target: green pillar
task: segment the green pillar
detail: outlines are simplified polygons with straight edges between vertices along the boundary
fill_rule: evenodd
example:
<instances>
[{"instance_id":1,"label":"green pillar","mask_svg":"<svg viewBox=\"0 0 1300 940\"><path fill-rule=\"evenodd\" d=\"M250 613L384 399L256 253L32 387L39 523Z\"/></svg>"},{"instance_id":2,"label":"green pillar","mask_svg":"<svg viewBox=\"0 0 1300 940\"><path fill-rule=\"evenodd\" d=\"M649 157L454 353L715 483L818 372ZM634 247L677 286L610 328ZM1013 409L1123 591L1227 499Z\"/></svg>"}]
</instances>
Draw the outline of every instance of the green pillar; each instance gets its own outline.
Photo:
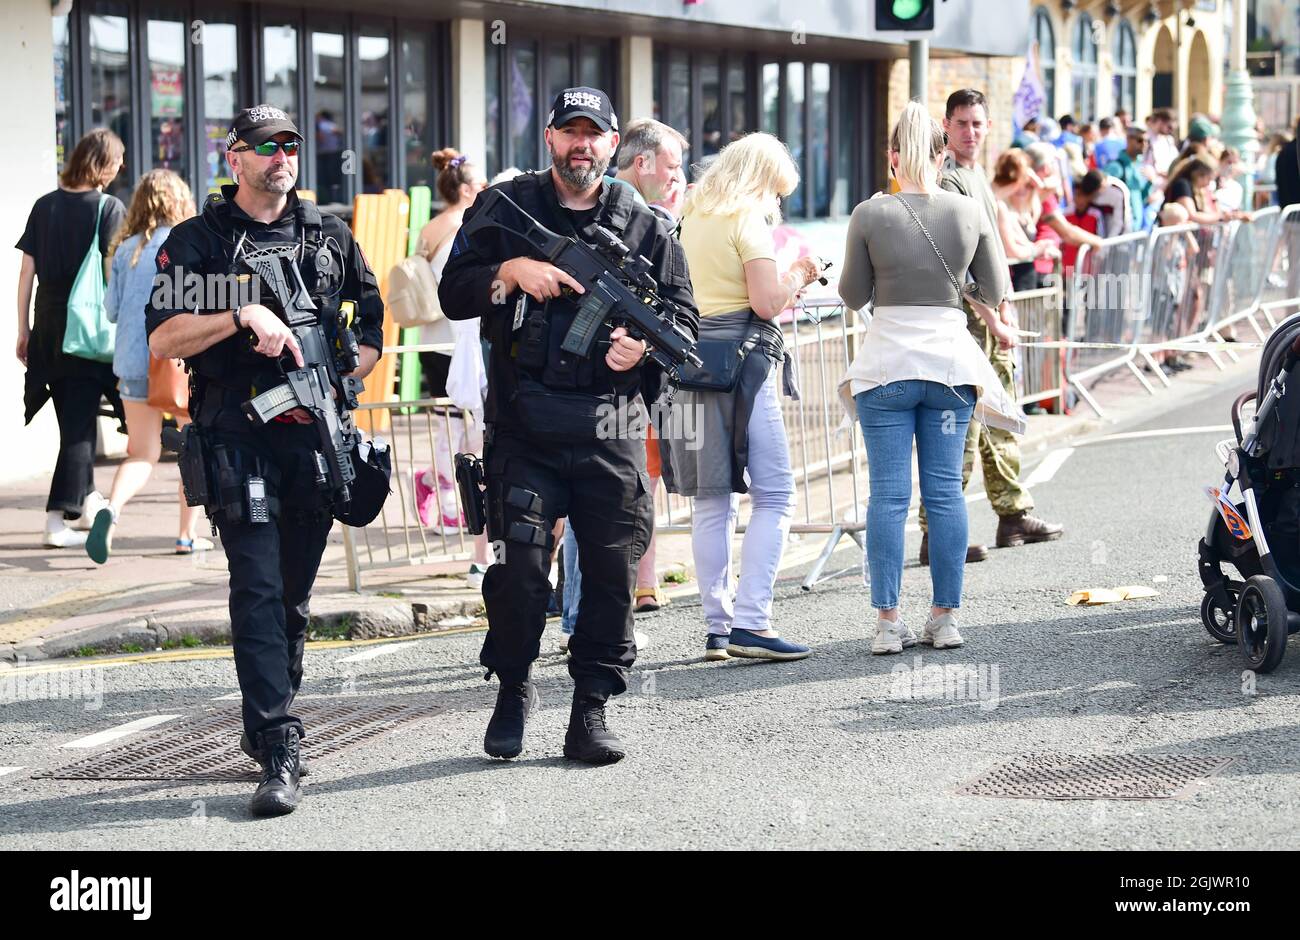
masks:
<instances>
[{"instance_id":1,"label":"green pillar","mask_svg":"<svg viewBox=\"0 0 1300 940\"><path fill-rule=\"evenodd\" d=\"M1256 165L1259 149L1259 143L1256 127L1256 114L1253 104L1253 91L1251 77L1246 70L1231 72L1226 80L1222 132L1224 143L1236 149L1240 153L1243 166L1250 170ZM1249 211L1253 204L1253 173L1247 172L1242 178L1245 194L1243 208Z\"/></svg>"}]
</instances>

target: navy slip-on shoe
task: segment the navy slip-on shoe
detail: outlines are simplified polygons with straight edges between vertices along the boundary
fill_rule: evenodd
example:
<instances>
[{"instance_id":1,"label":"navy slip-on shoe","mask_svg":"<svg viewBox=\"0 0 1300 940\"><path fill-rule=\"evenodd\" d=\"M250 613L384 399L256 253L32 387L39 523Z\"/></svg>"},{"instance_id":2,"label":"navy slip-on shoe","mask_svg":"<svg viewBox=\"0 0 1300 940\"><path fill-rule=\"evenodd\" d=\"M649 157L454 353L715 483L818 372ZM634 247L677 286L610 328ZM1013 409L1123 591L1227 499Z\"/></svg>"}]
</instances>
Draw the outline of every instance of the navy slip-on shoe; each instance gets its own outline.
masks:
<instances>
[{"instance_id":1,"label":"navy slip-on shoe","mask_svg":"<svg viewBox=\"0 0 1300 940\"><path fill-rule=\"evenodd\" d=\"M798 660L809 656L811 652L810 648L804 645L791 642L780 637L765 637L747 630L733 628L727 648L728 655L736 657L777 660Z\"/></svg>"},{"instance_id":2,"label":"navy slip-on shoe","mask_svg":"<svg viewBox=\"0 0 1300 940\"><path fill-rule=\"evenodd\" d=\"M729 639L728 635L720 634L707 634L704 658L708 660L725 660L730 658L728 651Z\"/></svg>"}]
</instances>

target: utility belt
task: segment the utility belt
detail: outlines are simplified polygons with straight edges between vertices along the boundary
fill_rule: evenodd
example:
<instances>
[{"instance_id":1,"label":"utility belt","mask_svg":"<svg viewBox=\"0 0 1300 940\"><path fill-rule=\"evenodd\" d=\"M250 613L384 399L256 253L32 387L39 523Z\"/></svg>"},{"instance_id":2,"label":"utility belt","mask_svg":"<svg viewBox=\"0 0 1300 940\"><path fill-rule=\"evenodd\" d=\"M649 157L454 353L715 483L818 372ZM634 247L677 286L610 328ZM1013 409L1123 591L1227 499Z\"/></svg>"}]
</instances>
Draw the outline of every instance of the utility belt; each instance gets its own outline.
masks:
<instances>
[{"instance_id":1,"label":"utility belt","mask_svg":"<svg viewBox=\"0 0 1300 940\"><path fill-rule=\"evenodd\" d=\"M281 503L268 486L268 479L274 480L278 472L267 459L214 439L210 431L192 422L182 430L164 436L164 443L178 452L178 465L187 506L202 506L212 521L239 524L267 523L279 516Z\"/></svg>"}]
</instances>

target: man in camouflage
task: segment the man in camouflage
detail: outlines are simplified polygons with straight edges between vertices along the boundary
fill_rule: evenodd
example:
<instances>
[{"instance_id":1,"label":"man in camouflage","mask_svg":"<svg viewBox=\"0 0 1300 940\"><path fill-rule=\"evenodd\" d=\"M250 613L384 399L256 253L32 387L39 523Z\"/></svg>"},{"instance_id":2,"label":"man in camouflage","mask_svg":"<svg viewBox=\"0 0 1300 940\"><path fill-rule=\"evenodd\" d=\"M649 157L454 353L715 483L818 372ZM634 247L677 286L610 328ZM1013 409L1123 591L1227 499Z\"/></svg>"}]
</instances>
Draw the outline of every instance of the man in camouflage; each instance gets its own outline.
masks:
<instances>
[{"instance_id":1,"label":"man in camouflage","mask_svg":"<svg viewBox=\"0 0 1300 940\"><path fill-rule=\"evenodd\" d=\"M986 496L999 519L995 545L1002 548L1058 539L1063 533L1063 525L1048 523L1030 514L1035 501L1020 480L1020 445L1012 433L971 420L965 444L963 467L963 489L970 481L977 451L982 463ZM979 200L997 231L997 208L989 183L976 160L989 130L987 98L975 89L963 89L953 93L947 101L944 128L948 138L948 149L941 172L943 188ZM988 356L1009 395L1016 396L1012 350L1001 348L980 316L968 306L968 330ZM920 553L921 564L928 565L928 536L925 510L922 504L919 522L924 533ZM987 548L979 543L968 546L967 563L986 560ZM1005 299L998 309L1005 322L1015 326L1013 311Z\"/></svg>"}]
</instances>

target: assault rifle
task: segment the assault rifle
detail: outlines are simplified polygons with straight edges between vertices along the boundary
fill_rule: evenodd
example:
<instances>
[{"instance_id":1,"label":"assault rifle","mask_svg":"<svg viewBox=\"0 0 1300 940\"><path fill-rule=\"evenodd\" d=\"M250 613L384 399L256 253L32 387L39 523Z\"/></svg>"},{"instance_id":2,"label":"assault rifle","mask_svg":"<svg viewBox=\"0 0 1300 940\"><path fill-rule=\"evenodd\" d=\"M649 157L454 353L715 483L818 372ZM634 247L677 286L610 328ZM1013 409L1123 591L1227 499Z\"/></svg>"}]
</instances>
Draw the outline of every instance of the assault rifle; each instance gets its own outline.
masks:
<instances>
[{"instance_id":1,"label":"assault rifle","mask_svg":"<svg viewBox=\"0 0 1300 940\"><path fill-rule=\"evenodd\" d=\"M601 226L594 226L596 248L572 236L563 236L546 228L501 191L493 188L482 194L477 212L461 229L467 238L483 228L498 227L527 242L535 254L559 268L581 283L585 291L578 303L578 312L561 345L565 351L589 359L602 325L625 327L630 337L647 341L650 356L673 378L682 364L702 365L690 334L676 324L677 305L660 295L647 260L633 252L616 234Z\"/></svg>"},{"instance_id":2,"label":"assault rifle","mask_svg":"<svg viewBox=\"0 0 1300 940\"><path fill-rule=\"evenodd\" d=\"M317 486L336 492L338 500L345 503L351 499L350 486L357 475L351 454L361 439L352 415L364 386L360 380L342 373L352 372L359 364L359 347L354 333L340 315L337 344L331 343L305 285L297 262L300 245L293 244L245 247L241 238L235 257L253 271L274 300L270 306L287 322L302 352L303 367L286 369L286 358L292 366L291 354L282 354L277 363L286 381L256 395L242 406L249 419L260 426L293 409L302 407L312 418L320 439L320 449L314 452Z\"/></svg>"}]
</instances>

